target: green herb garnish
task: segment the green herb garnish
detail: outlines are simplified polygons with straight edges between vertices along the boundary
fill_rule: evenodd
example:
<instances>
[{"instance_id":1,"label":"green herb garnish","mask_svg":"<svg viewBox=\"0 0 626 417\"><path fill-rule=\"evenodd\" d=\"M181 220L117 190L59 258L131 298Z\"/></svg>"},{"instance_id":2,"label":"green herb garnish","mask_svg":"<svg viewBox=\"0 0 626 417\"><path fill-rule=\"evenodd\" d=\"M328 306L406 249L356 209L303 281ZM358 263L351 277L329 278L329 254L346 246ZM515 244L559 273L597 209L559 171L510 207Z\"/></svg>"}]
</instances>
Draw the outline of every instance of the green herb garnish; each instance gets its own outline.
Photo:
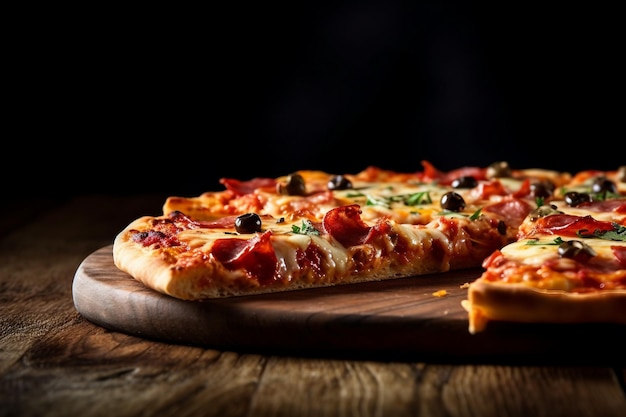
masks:
<instances>
[{"instance_id":1,"label":"green herb garnish","mask_svg":"<svg viewBox=\"0 0 626 417\"><path fill-rule=\"evenodd\" d=\"M564 242L562 238L561 237L557 237L551 242L542 242L541 243L539 239L531 239L526 242L526 245L557 245L557 246Z\"/></svg>"},{"instance_id":2,"label":"green herb garnish","mask_svg":"<svg viewBox=\"0 0 626 417\"><path fill-rule=\"evenodd\" d=\"M613 230L604 231L596 230L589 234L587 230L581 230L577 232L577 235L582 238L597 238L606 240L619 241L626 241L626 227L622 226L617 223L612 222Z\"/></svg>"},{"instance_id":3,"label":"green herb garnish","mask_svg":"<svg viewBox=\"0 0 626 417\"><path fill-rule=\"evenodd\" d=\"M539 196L535 198L535 202L538 208L544 205L544 198L540 196Z\"/></svg>"},{"instance_id":4,"label":"green herb garnish","mask_svg":"<svg viewBox=\"0 0 626 417\"><path fill-rule=\"evenodd\" d=\"M320 235L320 231L315 228L310 220L306 219L302 221L302 225L301 227L294 225L292 225L292 231L297 234L312 235Z\"/></svg>"},{"instance_id":5,"label":"green herb garnish","mask_svg":"<svg viewBox=\"0 0 626 417\"><path fill-rule=\"evenodd\" d=\"M470 220L476 220L480 217L482 209L483 208L480 208L474 212L470 217Z\"/></svg>"},{"instance_id":6,"label":"green herb garnish","mask_svg":"<svg viewBox=\"0 0 626 417\"><path fill-rule=\"evenodd\" d=\"M401 203L408 206L414 206L432 203L432 199L430 195L429 191L423 191L421 192L385 197L375 197L367 194L367 198L366 205L376 205L385 207L390 208L392 203Z\"/></svg>"}]
</instances>

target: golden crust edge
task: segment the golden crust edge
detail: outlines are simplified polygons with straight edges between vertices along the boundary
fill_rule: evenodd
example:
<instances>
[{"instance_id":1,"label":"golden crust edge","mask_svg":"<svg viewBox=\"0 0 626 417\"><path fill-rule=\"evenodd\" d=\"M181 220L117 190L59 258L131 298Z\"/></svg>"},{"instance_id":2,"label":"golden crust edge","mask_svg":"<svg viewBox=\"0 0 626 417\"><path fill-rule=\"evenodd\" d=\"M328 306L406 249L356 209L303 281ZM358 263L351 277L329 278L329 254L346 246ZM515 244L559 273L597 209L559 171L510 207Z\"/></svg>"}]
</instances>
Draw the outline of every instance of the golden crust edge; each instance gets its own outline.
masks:
<instances>
[{"instance_id":1,"label":"golden crust edge","mask_svg":"<svg viewBox=\"0 0 626 417\"><path fill-rule=\"evenodd\" d=\"M469 333L474 334L484 331L489 321L505 321L525 323L553 323L564 324L587 323L599 323L626 324L626 290L586 293L577 293L558 290L547 290L535 288L525 284L517 283L510 283L488 282L480 278L470 284L468 291L468 298L461 302L462 307L468 312L469 326Z\"/></svg>"}]
</instances>

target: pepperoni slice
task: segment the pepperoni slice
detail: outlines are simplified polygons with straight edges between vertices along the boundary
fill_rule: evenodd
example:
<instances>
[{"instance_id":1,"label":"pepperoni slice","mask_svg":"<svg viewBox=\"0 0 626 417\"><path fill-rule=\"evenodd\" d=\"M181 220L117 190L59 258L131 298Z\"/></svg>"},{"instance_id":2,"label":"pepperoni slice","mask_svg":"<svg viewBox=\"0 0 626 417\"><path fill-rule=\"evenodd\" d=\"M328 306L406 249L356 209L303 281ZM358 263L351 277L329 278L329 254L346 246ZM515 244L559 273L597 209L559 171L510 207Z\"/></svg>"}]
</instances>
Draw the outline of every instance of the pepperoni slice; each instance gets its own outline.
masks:
<instances>
[{"instance_id":1,"label":"pepperoni slice","mask_svg":"<svg viewBox=\"0 0 626 417\"><path fill-rule=\"evenodd\" d=\"M275 189L277 183L275 179L271 178L256 178L246 181L242 181L235 179L226 178L222 178L219 182L225 186L227 190L231 191L238 195L252 194L256 190L260 188L270 188Z\"/></svg>"},{"instance_id":2,"label":"pepperoni slice","mask_svg":"<svg viewBox=\"0 0 626 417\"><path fill-rule=\"evenodd\" d=\"M581 217L579 216L564 214L555 214L540 218L536 223L535 231L568 236L577 236L578 231L591 234L597 231L609 231L614 230L614 226L612 222L599 221L595 219L590 215Z\"/></svg>"},{"instance_id":3,"label":"pepperoni slice","mask_svg":"<svg viewBox=\"0 0 626 417\"><path fill-rule=\"evenodd\" d=\"M271 243L271 230L249 239L241 239L235 238L217 239L212 246L211 252L215 258L225 266L228 270L242 269L246 271L248 276L256 278L262 284L267 284L273 280L276 267L278 261Z\"/></svg>"},{"instance_id":4,"label":"pepperoni slice","mask_svg":"<svg viewBox=\"0 0 626 417\"><path fill-rule=\"evenodd\" d=\"M368 226L362 219L360 215L362 212L359 205L354 204L335 208L326 213L322 221L323 230L332 236L344 246L352 246L367 243L378 237L389 233L391 227L385 218L380 218L374 226Z\"/></svg>"},{"instance_id":5,"label":"pepperoni slice","mask_svg":"<svg viewBox=\"0 0 626 417\"><path fill-rule=\"evenodd\" d=\"M463 176L471 176L478 180L482 180L486 179L486 168L476 167L463 167L446 172L438 170L433 164L423 159L421 162L423 169L424 180L437 180L438 183L446 185L451 184L454 180Z\"/></svg>"},{"instance_id":6,"label":"pepperoni slice","mask_svg":"<svg viewBox=\"0 0 626 417\"><path fill-rule=\"evenodd\" d=\"M323 229L332 236L344 246L351 246L361 244L365 242L370 232L371 228L360 218L361 210L359 205L348 205L335 208L326 213L322 221Z\"/></svg>"},{"instance_id":7,"label":"pepperoni slice","mask_svg":"<svg viewBox=\"0 0 626 417\"><path fill-rule=\"evenodd\" d=\"M511 199L506 199L499 202L488 205L483 208L483 212L490 212L495 214L502 218L505 218L511 226L516 227L520 225L528 214L532 211L532 205L524 200L516 198L509 198Z\"/></svg>"},{"instance_id":8,"label":"pepperoni slice","mask_svg":"<svg viewBox=\"0 0 626 417\"><path fill-rule=\"evenodd\" d=\"M611 248L615 257L621 265L622 267L626 268L626 247L622 246L611 246Z\"/></svg>"},{"instance_id":9,"label":"pepperoni slice","mask_svg":"<svg viewBox=\"0 0 626 417\"><path fill-rule=\"evenodd\" d=\"M169 213L169 217L178 224L182 224L186 229L205 228L234 228L235 220L237 216L236 215L228 216L223 217L216 220L208 221L195 221L185 214L179 211L174 211Z\"/></svg>"},{"instance_id":10,"label":"pepperoni slice","mask_svg":"<svg viewBox=\"0 0 626 417\"><path fill-rule=\"evenodd\" d=\"M607 212L626 213L626 200L622 199L609 199L611 200L596 201L583 203L578 206L580 208L584 207L587 210L597 212Z\"/></svg>"}]
</instances>

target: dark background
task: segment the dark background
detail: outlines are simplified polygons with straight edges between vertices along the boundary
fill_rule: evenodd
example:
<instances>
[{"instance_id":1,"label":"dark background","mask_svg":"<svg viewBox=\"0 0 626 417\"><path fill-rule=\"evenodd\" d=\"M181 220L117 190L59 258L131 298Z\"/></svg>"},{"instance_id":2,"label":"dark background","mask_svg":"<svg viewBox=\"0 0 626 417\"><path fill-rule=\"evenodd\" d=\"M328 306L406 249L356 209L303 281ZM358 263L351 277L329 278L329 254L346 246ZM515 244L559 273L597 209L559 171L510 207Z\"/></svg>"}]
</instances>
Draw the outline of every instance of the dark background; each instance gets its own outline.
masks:
<instances>
[{"instance_id":1,"label":"dark background","mask_svg":"<svg viewBox=\"0 0 626 417\"><path fill-rule=\"evenodd\" d=\"M401 171L419 171L423 159L443 170L507 160L515 168L543 167L560 170L614 169L625 163L623 25L621 14L608 4L551 5L522 2L440 2L424 3L384 2L333 2L329 7L314 3L211 6L200 9L72 10L72 16L56 9L51 20L44 10L26 18L14 35L14 54L4 64L13 73L7 80L17 93L9 99L1 172L5 194L155 193L190 195L221 188L219 177L247 178L284 175L298 169L319 169L337 173L357 172L371 165Z\"/></svg>"}]
</instances>

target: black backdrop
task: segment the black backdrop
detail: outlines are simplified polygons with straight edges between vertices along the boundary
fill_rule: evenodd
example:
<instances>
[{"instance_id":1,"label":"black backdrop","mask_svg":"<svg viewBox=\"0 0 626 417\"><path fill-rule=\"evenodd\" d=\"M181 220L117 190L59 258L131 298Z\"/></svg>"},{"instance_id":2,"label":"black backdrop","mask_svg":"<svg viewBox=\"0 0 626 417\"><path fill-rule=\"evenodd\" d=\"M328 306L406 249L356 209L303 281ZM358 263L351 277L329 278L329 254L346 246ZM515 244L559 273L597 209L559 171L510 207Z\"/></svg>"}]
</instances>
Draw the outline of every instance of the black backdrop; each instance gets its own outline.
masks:
<instances>
[{"instance_id":1,"label":"black backdrop","mask_svg":"<svg viewBox=\"0 0 626 417\"><path fill-rule=\"evenodd\" d=\"M62 17L51 23L44 17L19 33L22 41L9 65L14 71L12 81L18 90L8 114L13 129L6 130L2 171L5 193L157 193L191 195L219 188L219 177L279 176L304 167L340 173L357 172L371 164L401 171L421 171L420 161L427 159L443 170L470 165L485 166L496 160L507 160L514 167L542 167L572 171L588 168L613 169L626 163L623 124L623 27L619 12L604 4L555 5L500 1L497 6L474 2L439 2L425 3L383 2L334 2L328 7L316 3L235 5L189 10L88 10L76 17Z\"/></svg>"}]
</instances>

